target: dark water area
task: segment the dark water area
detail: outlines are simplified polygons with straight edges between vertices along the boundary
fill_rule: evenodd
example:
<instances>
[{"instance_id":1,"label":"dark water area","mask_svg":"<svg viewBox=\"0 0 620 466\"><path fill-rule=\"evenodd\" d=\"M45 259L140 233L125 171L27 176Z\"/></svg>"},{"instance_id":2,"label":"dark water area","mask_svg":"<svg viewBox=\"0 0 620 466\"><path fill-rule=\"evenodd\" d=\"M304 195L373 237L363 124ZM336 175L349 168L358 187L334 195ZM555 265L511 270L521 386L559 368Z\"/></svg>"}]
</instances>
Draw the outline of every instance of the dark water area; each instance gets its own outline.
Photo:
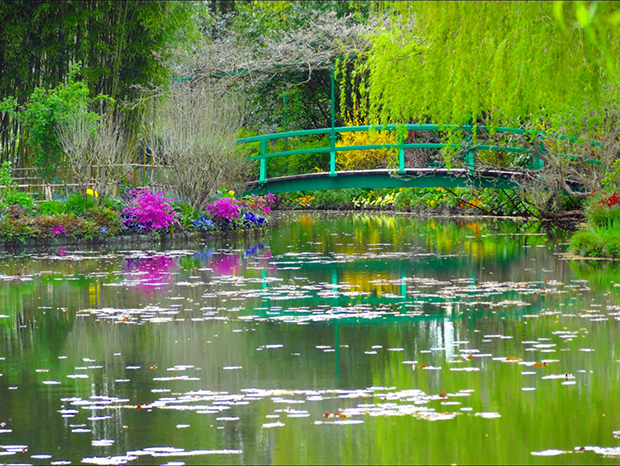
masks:
<instances>
[{"instance_id":1,"label":"dark water area","mask_svg":"<svg viewBox=\"0 0 620 466\"><path fill-rule=\"evenodd\" d=\"M405 215L314 213L282 213L263 238L216 240L160 246L26 249L0 253L0 464L618 464L620 455L620 299L620 273L616 262L577 262L563 259L568 233L560 229L516 222L414 219Z\"/></svg>"}]
</instances>

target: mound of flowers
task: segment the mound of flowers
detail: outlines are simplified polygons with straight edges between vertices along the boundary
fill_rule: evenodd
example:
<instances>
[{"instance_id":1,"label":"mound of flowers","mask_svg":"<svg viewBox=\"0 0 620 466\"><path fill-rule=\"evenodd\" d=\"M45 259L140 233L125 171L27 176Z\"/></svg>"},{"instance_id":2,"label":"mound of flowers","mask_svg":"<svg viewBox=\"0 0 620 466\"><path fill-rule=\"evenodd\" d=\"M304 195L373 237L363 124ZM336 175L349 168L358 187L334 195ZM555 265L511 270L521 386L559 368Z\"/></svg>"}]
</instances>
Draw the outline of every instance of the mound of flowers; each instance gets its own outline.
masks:
<instances>
[{"instance_id":1,"label":"mound of flowers","mask_svg":"<svg viewBox=\"0 0 620 466\"><path fill-rule=\"evenodd\" d=\"M237 199L232 191L222 191L217 198L197 209L192 209L188 205L166 196L163 192L144 189L133 189L121 198L109 199L102 205L97 205L95 194L82 195L76 194L69 198L51 201L36 201L28 194L24 193L5 199L4 203L0 202L0 242L24 242L28 240L48 240L59 239L82 240L99 240L112 237L135 235L164 235L182 231L193 232L249 230L266 227L276 197L272 193L265 196L255 195Z\"/></svg>"},{"instance_id":2,"label":"mound of flowers","mask_svg":"<svg viewBox=\"0 0 620 466\"><path fill-rule=\"evenodd\" d=\"M253 195L239 199L234 197L234 192L222 190L219 197L210 202L203 205L201 209L193 209L183 203L167 197L161 192L151 192L146 189L129 191L126 197L125 204L121 214L122 230L125 234L140 233L145 233L153 231L167 232L175 228L182 230L203 232L214 231L250 230L267 226L272 206L275 202L275 195L269 194L262 196Z\"/></svg>"}]
</instances>

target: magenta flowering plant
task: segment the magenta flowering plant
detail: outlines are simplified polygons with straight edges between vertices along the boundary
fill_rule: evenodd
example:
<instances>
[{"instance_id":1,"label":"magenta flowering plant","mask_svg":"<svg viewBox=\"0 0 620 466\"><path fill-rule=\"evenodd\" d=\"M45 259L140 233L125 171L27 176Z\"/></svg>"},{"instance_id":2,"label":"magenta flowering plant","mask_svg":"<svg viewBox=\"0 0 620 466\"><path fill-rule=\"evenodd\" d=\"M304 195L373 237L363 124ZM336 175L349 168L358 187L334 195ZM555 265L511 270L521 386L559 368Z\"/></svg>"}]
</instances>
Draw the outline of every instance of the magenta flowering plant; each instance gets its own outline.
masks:
<instances>
[{"instance_id":1,"label":"magenta flowering plant","mask_svg":"<svg viewBox=\"0 0 620 466\"><path fill-rule=\"evenodd\" d=\"M223 230L261 228L267 224L267 218L271 212L271 207L275 202L275 194L268 194L264 196L259 196L255 195L247 196L240 200L229 196L223 196L210 203L205 204L205 210L207 211L216 227Z\"/></svg>"},{"instance_id":2,"label":"magenta flowering plant","mask_svg":"<svg viewBox=\"0 0 620 466\"><path fill-rule=\"evenodd\" d=\"M54 226L50 229L50 233L56 236L63 235L67 233L67 230L65 226L61 224L59 224Z\"/></svg>"},{"instance_id":3,"label":"magenta flowering plant","mask_svg":"<svg viewBox=\"0 0 620 466\"><path fill-rule=\"evenodd\" d=\"M172 200L164 196L162 192L153 193L149 190L144 188L139 190L130 190L128 193L129 198L126 203L126 207L122 210L122 216L124 219L124 224L127 229L131 229L147 231L154 229L159 230L166 229L177 222L178 213L174 211L171 204Z\"/></svg>"},{"instance_id":4,"label":"magenta flowering plant","mask_svg":"<svg viewBox=\"0 0 620 466\"><path fill-rule=\"evenodd\" d=\"M269 193L264 196L260 196L253 194L242 199L242 203L250 210L256 213L259 213L268 216L271 214L271 207L275 202L275 196L273 193Z\"/></svg>"},{"instance_id":5,"label":"magenta flowering plant","mask_svg":"<svg viewBox=\"0 0 620 466\"><path fill-rule=\"evenodd\" d=\"M212 216L214 220L228 222L233 222L236 220L240 219L243 212L243 207L241 202L236 199L227 197L222 197L210 203L205 204L206 208Z\"/></svg>"}]
</instances>

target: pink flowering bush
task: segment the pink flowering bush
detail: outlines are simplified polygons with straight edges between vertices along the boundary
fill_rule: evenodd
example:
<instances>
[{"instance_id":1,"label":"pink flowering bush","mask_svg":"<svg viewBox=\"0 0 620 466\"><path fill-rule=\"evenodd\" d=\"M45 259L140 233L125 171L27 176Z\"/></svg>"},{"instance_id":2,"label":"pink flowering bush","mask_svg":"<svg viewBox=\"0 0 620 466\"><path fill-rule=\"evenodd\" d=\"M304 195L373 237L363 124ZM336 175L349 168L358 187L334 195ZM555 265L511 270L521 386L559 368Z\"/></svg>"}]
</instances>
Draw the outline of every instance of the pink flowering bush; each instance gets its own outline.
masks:
<instances>
[{"instance_id":1,"label":"pink flowering bush","mask_svg":"<svg viewBox=\"0 0 620 466\"><path fill-rule=\"evenodd\" d=\"M211 203L207 203L205 206L214 218L220 219L228 221L233 221L240 218L242 210L242 204L236 199L227 197L223 197Z\"/></svg>"},{"instance_id":2,"label":"pink flowering bush","mask_svg":"<svg viewBox=\"0 0 620 466\"><path fill-rule=\"evenodd\" d=\"M254 194L250 196L243 198L242 202L251 210L255 212L260 213L267 216L271 214L271 207L275 202L275 196L273 193L269 193L264 196L258 196Z\"/></svg>"},{"instance_id":3,"label":"pink flowering bush","mask_svg":"<svg viewBox=\"0 0 620 466\"><path fill-rule=\"evenodd\" d=\"M162 192L151 193L147 188L139 190L130 190L128 193L129 199L126 203L127 207L122 210L122 216L124 220L124 226L129 231L134 230L138 232L145 231L166 229L177 222L178 213L174 211L171 204L172 200L164 196Z\"/></svg>"},{"instance_id":4,"label":"pink flowering bush","mask_svg":"<svg viewBox=\"0 0 620 466\"><path fill-rule=\"evenodd\" d=\"M267 221L265 217L269 216L271 212L271 206L275 201L275 195L270 193L265 196L258 196L254 195L246 197L240 200L226 196L220 198L210 203L205 204L205 208L210 215L216 227L223 230L260 228L266 225Z\"/></svg>"}]
</instances>

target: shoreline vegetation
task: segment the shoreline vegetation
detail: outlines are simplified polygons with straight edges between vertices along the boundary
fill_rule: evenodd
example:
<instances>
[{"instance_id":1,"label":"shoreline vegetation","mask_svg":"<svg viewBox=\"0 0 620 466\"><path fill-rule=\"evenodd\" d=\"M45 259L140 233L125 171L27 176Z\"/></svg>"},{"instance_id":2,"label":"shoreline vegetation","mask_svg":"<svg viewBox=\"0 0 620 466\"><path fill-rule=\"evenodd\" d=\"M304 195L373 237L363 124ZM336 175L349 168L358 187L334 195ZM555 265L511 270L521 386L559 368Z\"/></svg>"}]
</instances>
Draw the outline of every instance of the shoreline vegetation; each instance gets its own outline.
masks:
<instances>
[{"instance_id":1,"label":"shoreline vegetation","mask_svg":"<svg viewBox=\"0 0 620 466\"><path fill-rule=\"evenodd\" d=\"M427 218L488 218L563 223L579 227L571 238L566 258L575 259L614 259L620 257L620 197L617 193L593 192L583 207L583 214L559 219L547 219L525 214L525 206L506 207L507 192L489 190L432 188L378 189L348 189L336 191L296 192L287 194L258 196L254 195L236 198L233 190L220 190L215 199L196 209L181 201L166 197L162 191L153 192L148 189L125 189L125 194L119 197L110 197L100 202L98 193L89 188L84 195L76 193L69 197L50 201L36 200L30 194L19 191L10 185L1 192L0 247L30 246L64 246L72 244L145 243L162 243L233 236L251 236L264 234L274 209L282 214L293 211L370 211L392 213Z\"/></svg>"}]
</instances>

